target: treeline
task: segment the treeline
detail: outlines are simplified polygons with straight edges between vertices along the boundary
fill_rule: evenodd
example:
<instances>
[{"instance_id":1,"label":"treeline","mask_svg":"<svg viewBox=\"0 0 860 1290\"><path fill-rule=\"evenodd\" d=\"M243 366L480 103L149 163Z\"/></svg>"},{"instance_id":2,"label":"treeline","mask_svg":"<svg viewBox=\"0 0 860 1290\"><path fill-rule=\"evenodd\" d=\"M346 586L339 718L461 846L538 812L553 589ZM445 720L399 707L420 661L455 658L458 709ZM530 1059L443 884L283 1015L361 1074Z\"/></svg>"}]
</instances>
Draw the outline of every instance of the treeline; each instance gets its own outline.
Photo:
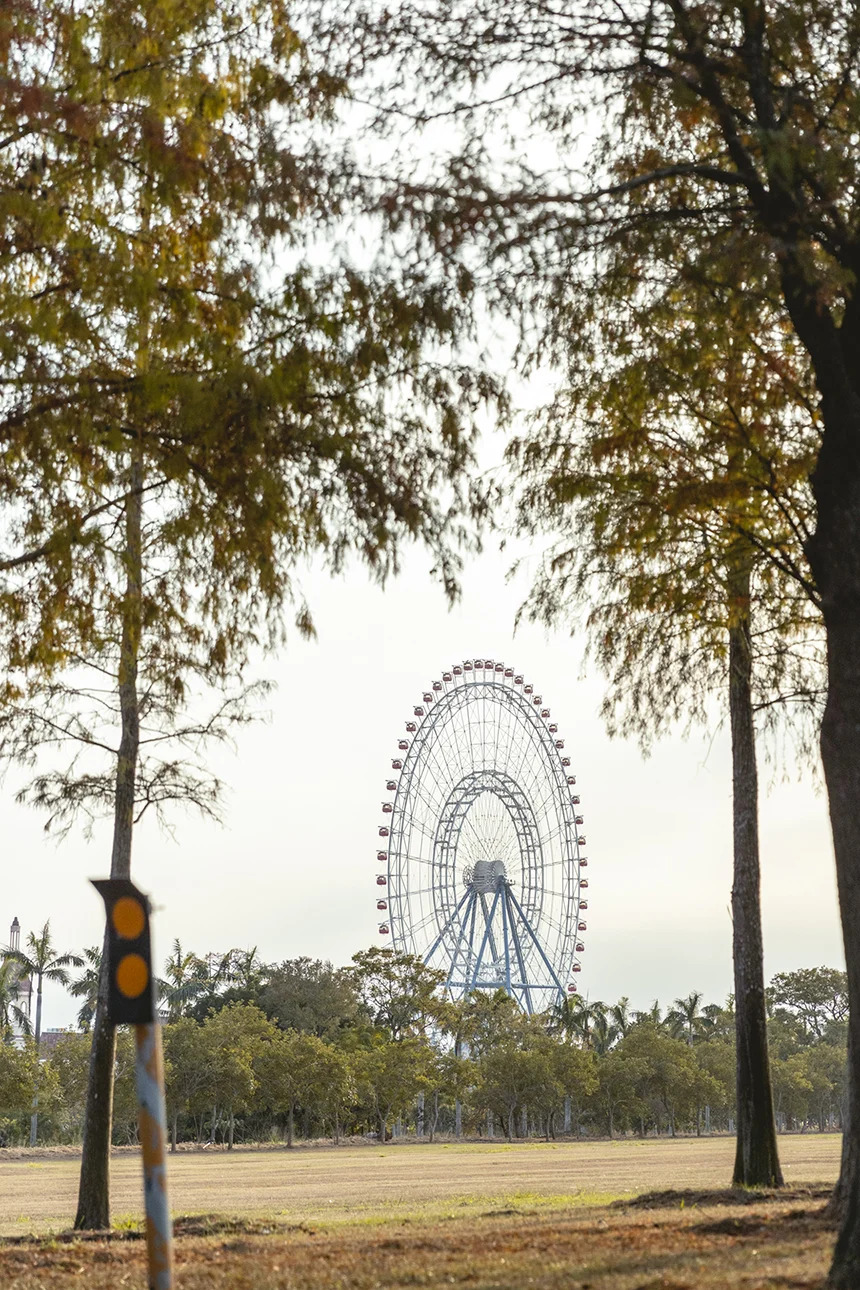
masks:
<instances>
[{"instance_id":1,"label":"treeline","mask_svg":"<svg viewBox=\"0 0 860 1290\"><path fill-rule=\"evenodd\" d=\"M734 1004L706 1004L696 991L666 1009L631 1010L626 997L611 1005L570 996L546 1014L527 1017L505 993L477 992L459 1004L442 997L443 976L412 957L379 948L358 953L346 969L306 957L264 966L253 950L198 957L176 945L159 986L164 1014L168 1114L173 1144L283 1140L353 1135L444 1134L526 1136L706 1133L734 1131ZM775 975L768 990L770 1043L778 1124L783 1132L842 1127L848 999L844 972L816 968ZM77 1142L82 1135L94 997L98 979L97 951L89 950L86 969L69 985L82 1001L80 1033L68 1033L37 1063L35 1042L0 1044L0 1130L6 1143L25 1141L34 1088L38 1083L41 1142ZM113 1137L118 1145L136 1140L133 1037L122 1029L118 1034Z\"/></svg>"}]
</instances>

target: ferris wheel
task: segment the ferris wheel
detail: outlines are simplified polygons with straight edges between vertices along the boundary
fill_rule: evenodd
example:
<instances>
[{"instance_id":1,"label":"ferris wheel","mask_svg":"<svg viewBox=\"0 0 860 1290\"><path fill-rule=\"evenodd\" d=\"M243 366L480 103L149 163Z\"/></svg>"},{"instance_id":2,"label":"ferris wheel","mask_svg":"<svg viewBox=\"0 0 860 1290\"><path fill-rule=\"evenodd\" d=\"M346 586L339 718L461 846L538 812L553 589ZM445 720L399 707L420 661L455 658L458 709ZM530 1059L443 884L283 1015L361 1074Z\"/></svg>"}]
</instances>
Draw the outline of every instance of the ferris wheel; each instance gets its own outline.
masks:
<instances>
[{"instance_id":1,"label":"ferris wheel","mask_svg":"<svg viewBox=\"0 0 860 1290\"><path fill-rule=\"evenodd\" d=\"M480 990L504 989L529 1013L542 1011L576 988L571 976L580 971L588 885L582 815L569 758L542 695L513 668L489 659L472 659L452 667L424 693L397 746L379 830L377 905L380 935L391 936L394 946L445 972L447 989L455 1000Z\"/></svg>"}]
</instances>

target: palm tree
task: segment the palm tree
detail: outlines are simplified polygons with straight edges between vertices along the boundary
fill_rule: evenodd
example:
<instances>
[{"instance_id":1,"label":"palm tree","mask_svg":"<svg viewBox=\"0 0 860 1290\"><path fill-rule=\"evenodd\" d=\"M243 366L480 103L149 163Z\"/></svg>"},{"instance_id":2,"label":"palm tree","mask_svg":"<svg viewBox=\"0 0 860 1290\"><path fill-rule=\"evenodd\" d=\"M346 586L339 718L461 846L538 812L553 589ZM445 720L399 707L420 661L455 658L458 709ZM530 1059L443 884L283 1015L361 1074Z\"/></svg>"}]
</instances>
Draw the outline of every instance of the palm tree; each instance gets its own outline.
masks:
<instances>
[{"instance_id":1,"label":"palm tree","mask_svg":"<svg viewBox=\"0 0 860 1290\"><path fill-rule=\"evenodd\" d=\"M677 1037L682 1037L691 1046L699 1036L702 1022L701 1004L703 997L702 992L694 991L684 999L676 999L673 1007L667 1014L666 1021L672 1033Z\"/></svg>"},{"instance_id":2,"label":"palm tree","mask_svg":"<svg viewBox=\"0 0 860 1290\"><path fill-rule=\"evenodd\" d=\"M21 974L36 980L36 1016L34 1034L37 1063L37 1081L34 1089L30 1133L30 1146L36 1146L38 1122L38 1061L40 1048L43 983L45 979L67 986L69 982L69 975L67 970L68 966L83 967L84 961L81 957L70 952L59 955L51 941L49 920L38 935L32 932L28 933L26 951L9 947L5 952L7 958L18 964Z\"/></svg>"},{"instance_id":3,"label":"palm tree","mask_svg":"<svg viewBox=\"0 0 860 1290\"><path fill-rule=\"evenodd\" d=\"M633 1018L630 1013L628 996L623 996L618 1002L610 1007L609 1014L613 1025L622 1039L627 1034L633 1024Z\"/></svg>"},{"instance_id":4,"label":"palm tree","mask_svg":"<svg viewBox=\"0 0 860 1290\"><path fill-rule=\"evenodd\" d=\"M6 957L0 960L0 1034L3 1042L11 1042L13 1037L13 1029L16 1024L26 1036L31 1030L28 1014L18 1001L22 974L19 964L11 958Z\"/></svg>"},{"instance_id":5,"label":"palm tree","mask_svg":"<svg viewBox=\"0 0 860 1290\"><path fill-rule=\"evenodd\" d=\"M165 963L165 978L161 978L157 981L159 998L167 1004L169 1020L177 1020L191 1004L208 988L207 969L206 963L192 952L183 952L180 941L175 939L171 956Z\"/></svg>"},{"instance_id":6,"label":"palm tree","mask_svg":"<svg viewBox=\"0 0 860 1290\"><path fill-rule=\"evenodd\" d=\"M656 1026L662 1025L663 1023L659 1001L656 998L649 1009L644 1011L635 1011L633 1014L633 1023L638 1025L644 1022L649 1022Z\"/></svg>"},{"instance_id":7,"label":"palm tree","mask_svg":"<svg viewBox=\"0 0 860 1290\"><path fill-rule=\"evenodd\" d=\"M84 949L84 959L85 965L83 973L70 984L70 994L84 1000L76 1018L80 1029L86 1031L90 1029L97 1005L102 953L98 945Z\"/></svg>"},{"instance_id":8,"label":"palm tree","mask_svg":"<svg viewBox=\"0 0 860 1290\"><path fill-rule=\"evenodd\" d=\"M610 1016L601 1004L600 1011L593 1014L589 1044L599 1056L605 1056L613 1046L619 1037L620 1032L615 1024L610 1020Z\"/></svg>"}]
</instances>

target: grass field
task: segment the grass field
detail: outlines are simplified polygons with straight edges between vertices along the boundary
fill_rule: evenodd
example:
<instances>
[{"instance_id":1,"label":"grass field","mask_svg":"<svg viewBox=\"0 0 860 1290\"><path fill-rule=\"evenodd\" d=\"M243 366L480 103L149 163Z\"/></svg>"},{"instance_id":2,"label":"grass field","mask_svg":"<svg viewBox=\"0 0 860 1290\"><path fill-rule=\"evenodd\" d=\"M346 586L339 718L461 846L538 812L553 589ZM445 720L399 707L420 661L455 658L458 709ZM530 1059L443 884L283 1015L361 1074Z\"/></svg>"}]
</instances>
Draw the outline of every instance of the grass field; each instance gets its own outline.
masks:
<instances>
[{"instance_id":1,"label":"grass field","mask_svg":"<svg viewBox=\"0 0 860 1290\"><path fill-rule=\"evenodd\" d=\"M731 1172L733 1143L727 1139L632 1142L413 1145L176 1155L171 1161L170 1185L178 1226L179 1290L359 1290L462 1285L474 1290L587 1290L656 1290L737 1285L754 1290L821 1286L833 1238L820 1213L838 1168L839 1137L814 1135L779 1140L789 1193L781 1198L722 1191ZM113 1161L114 1222L122 1229L116 1238L68 1241L59 1235L73 1212L78 1161L75 1157L0 1159L0 1231L12 1241L0 1242L0 1284L7 1290L53 1290L85 1284L93 1290L145 1286L145 1254L137 1230L141 1211L139 1159L125 1153Z\"/></svg>"}]
</instances>

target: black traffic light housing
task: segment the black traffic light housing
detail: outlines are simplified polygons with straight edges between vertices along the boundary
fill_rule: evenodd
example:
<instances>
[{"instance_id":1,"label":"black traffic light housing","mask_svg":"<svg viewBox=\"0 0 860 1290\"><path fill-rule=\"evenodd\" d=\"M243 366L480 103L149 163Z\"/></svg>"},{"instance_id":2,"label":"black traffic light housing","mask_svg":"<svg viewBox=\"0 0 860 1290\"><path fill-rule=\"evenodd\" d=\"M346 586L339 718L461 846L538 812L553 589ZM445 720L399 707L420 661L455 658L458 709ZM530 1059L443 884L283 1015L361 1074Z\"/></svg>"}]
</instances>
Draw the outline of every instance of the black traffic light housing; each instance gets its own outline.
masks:
<instances>
[{"instance_id":1,"label":"black traffic light housing","mask_svg":"<svg viewBox=\"0 0 860 1290\"><path fill-rule=\"evenodd\" d=\"M107 921L108 996L107 1003L109 1019L115 1024L146 1024L155 1021L155 998L150 939L148 898L128 879L91 880L105 901Z\"/></svg>"}]
</instances>

